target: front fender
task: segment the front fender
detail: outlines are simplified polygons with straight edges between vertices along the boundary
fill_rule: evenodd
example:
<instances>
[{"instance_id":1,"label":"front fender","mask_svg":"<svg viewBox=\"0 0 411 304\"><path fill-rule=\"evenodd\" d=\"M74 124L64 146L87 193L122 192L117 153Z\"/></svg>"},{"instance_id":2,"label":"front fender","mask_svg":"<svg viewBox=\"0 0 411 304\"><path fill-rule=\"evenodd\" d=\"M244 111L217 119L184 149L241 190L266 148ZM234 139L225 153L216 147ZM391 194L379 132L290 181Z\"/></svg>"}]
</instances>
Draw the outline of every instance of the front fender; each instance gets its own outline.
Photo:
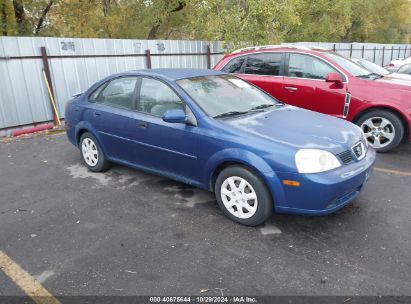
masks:
<instances>
[{"instance_id":1,"label":"front fender","mask_svg":"<svg viewBox=\"0 0 411 304\"><path fill-rule=\"evenodd\" d=\"M277 175L268 164L265 160L256 154L249 151L237 148L232 148L219 151L209 158L204 167L203 174L201 179L203 184L209 186L209 190L213 191L214 186L212 182L214 174L219 167L225 163L229 162L233 162L244 165L253 169L262 177L272 195L274 202L284 201L284 192L280 181Z\"/></svg>"}]
</instances>

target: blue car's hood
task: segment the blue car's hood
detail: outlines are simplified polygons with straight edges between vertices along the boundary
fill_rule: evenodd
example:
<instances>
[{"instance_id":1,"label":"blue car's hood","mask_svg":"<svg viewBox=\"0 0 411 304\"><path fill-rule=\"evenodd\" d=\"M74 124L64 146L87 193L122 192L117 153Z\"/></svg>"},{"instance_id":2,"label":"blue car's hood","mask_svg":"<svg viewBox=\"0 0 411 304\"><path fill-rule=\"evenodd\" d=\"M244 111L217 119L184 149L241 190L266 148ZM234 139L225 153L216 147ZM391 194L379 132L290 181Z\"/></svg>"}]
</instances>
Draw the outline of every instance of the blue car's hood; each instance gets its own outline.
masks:
<instances>
[{"instance_id":1,"label":"blue car's hood","mask_svg":"<svg viewBox=\"0 0 411 304\"><path fill-rule=\"evenodd\" d=\"M360 129L351 123L334 117L314 112L291 106L283 106L269 111L237 117L231 119L221 120L222 123L228 124L236 129L258 137L295 147L296 148L310 148L325 149L334 152L339 152L352 146L356 143L361 140L361 133Z\"/></svg>"}]
</instances>

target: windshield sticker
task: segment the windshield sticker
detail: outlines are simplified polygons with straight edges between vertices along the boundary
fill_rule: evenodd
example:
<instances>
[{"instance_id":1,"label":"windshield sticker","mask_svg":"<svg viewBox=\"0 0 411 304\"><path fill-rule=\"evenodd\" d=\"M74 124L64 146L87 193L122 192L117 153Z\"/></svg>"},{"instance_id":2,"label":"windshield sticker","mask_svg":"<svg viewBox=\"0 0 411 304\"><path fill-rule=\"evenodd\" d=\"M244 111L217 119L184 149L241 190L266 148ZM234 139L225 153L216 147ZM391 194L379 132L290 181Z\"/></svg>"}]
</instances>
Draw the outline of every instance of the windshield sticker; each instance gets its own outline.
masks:
<instances>
[{"instance_id":1,"label":"windshield sticker","mask_svg":"<svg viewBox=\"0 0 411 304\"><path fill-rule=\"evenodd\" d=\"M233 79L228 79L231 83L235 84L237 87L242 88L250 88L251 86L246 82L242 80L238 79L237 79L231 78Z\"/></svg>"}]
</instances>

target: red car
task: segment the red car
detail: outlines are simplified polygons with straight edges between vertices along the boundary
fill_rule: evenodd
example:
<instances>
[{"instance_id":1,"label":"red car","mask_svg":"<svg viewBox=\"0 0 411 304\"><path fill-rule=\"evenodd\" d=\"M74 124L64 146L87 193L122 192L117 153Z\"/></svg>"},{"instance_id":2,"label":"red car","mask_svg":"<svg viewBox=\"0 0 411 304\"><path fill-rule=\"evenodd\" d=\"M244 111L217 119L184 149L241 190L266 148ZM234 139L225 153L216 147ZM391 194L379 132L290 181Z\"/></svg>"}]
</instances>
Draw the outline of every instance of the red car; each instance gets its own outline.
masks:
<instances>
[{"instance_id":1,"label":"red car","mask_svg":"<svg viewBox=\"0 0 411 304\"><path fill-rule=\"evenodd\" d=\"M285 103L331 115L351 121L359 126L364 132L369 143L379 152L385 152L393 149L404 139L410 140L411 112L411 82L374 74L344 57L334 52L302 46L258 46L239 50L225 56L213 69L235 74L259 87Z\"/></svg>"}]
</instances>

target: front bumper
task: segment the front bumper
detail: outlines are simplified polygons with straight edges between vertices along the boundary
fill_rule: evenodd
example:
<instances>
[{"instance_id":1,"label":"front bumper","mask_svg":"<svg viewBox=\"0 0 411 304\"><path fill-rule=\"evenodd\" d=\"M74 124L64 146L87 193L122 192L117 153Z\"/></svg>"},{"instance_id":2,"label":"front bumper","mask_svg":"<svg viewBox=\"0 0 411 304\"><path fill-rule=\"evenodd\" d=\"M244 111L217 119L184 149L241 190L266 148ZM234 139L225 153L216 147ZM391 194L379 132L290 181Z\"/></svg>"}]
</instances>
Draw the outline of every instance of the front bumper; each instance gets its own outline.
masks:
<instances>
[{"instance_id":1,"label":"front bumper","mask_svg":"<svg viewBox=\"0 0 411 304\"><path fill-rule=\"evenodd\" d=\"M370 147L364 159L349 165L344 165L337 169L326 172L314 174L306 174L275 172L280 180L292 180L300 182L300 186L296 187L283 185L284 201L280 202L275 202L275 208L277 212L307 215L324 215L329 214L341 208L356 198L367 181L372 171L372 168L376 158L375 150Z\"/></svg>"}]
</instances>

